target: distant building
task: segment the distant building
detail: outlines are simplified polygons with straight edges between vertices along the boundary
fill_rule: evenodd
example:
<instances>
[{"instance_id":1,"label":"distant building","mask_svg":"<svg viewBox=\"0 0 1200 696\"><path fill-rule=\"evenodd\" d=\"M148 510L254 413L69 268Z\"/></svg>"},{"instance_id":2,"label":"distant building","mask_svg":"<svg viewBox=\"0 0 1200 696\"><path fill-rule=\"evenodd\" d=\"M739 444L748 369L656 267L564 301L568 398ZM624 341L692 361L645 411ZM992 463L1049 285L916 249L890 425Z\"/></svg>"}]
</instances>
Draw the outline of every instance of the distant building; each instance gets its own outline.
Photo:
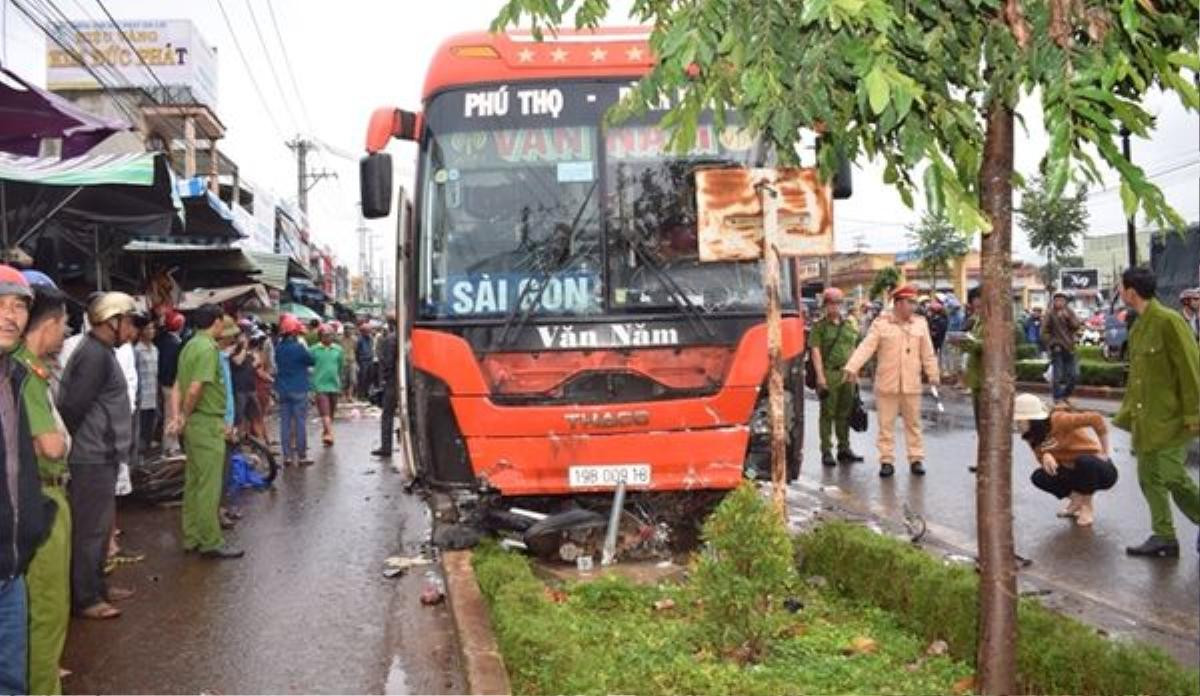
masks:
<instances>
[{"instance_id":1,"label":"distant building","mask_svg":"<svg viewBox=\"0 0 1200 696\"><path fill-rule=\"evenodd\" d=\"M1083 241L1083 268L1094 268L1099 271L1100 287L1107 291L1115 285L1120 274L1128 265L1128 257L1127 234L1121 233L1093 236L1084 236ZM1137 233L1137 252L1139 261L1146 263L1150 258L1150 246L1152 233L1147 231Z\"/></svg>"},{"instance_id":2,"label":"distant building","mask_svg":"<svg viewBox=\"0 0 1200 696\"><path fill-rule=\"evenodd\" d=\"M894 266L901 271L902 281L916 286L923 294L948 293L964 300L969 289L978 285L980 280L980 252L972 251L951 266L950 273L939 276L935 287L931 276L921 269L919 259L914 258L911 252L889 253L873 253L855 252L834 254L830 258L830 283L844 291L849 298L855 301L866 301L875 277L880 270ZM1014 302L1024 307L1047 302L1046 289L1037 266L1016 260L1013 265Z\"/></svg>"}]
</instances>

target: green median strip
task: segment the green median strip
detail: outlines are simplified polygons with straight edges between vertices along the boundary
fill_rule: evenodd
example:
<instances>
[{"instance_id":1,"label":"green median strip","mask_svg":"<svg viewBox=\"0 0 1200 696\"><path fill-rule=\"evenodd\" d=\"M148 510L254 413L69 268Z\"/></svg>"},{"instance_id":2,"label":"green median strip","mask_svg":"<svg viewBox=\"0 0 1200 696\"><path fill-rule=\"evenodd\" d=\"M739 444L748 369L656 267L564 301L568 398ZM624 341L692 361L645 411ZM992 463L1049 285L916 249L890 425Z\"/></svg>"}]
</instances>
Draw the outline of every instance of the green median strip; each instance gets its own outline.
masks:
<instances>
[{"instance_id":1,"label":"green median strip","mask_svg":"<svg viewBox=\"0 0 1200 696\"><path fill-rule=\"evenodd\" d=\"M599 571L591 582L548 583L535 575L528 559L488 543L477 549L472 562L515 693L762 694L834 693L963 694L973 690L978 580L972 568L944 562L904 542L849 523L831 522L792 540L757 491L749 484L730 494L704 526L705 547L693 557L686 580L677 583L639 584ZM1046 609L1032 599L1022 599L1019 609L1019 691L1040 694L1200 694L1200 672L1184 668L1155 647L1103 637L1086 625Z\"/></svg>"}]
</instances>

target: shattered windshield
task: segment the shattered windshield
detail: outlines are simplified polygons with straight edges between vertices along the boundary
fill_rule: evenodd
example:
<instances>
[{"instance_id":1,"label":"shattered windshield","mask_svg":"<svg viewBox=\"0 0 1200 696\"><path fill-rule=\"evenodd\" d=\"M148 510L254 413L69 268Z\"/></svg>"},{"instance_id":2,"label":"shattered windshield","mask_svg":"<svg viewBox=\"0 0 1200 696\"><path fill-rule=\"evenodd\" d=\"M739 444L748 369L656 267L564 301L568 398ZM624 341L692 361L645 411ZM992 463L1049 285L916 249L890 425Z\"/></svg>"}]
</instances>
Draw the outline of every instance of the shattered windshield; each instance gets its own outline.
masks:
<instances>
[{"instance_id":1,"label":"shattered windshield","mask_svg":"<svg viewBox=\"0 0 1200 696\"><path fill-rule=\"evenodd\" d=\"M667 152L665 135L652 122L603 129L604 111L618 100L620 83L578 82L542 86L514 85L445 92L427 104L422 169L422 236L418 253L421 315L433 318L536 316L574 316L682 310L697 312L762 310L764 302L759 262L699 263L696 230L695 169L748 162L754 143L737 129L701 124L693 152L681 156Z\"/></svg>"},{"instance_id":2,"label":"shattered windshield","mask_svg":"<svg viewBox=\"0 0 1200 696\"><path fill-rule=\"evenodd\" d=\"M687 304L707 312L762 309L765 299L760 261L700 263L698 243L695 174L700 169L735 165L753 166L754 139L733 125L720 128L710 121L700 123L692 150L685 155L668 151L666 134L652 123L611 128L606 135L606 184L609 196L605 211L608 233L611 305L614 311L633 311ZM791 297L790 288L784 288L783 297Z\"/></svg>"}]
</instances>

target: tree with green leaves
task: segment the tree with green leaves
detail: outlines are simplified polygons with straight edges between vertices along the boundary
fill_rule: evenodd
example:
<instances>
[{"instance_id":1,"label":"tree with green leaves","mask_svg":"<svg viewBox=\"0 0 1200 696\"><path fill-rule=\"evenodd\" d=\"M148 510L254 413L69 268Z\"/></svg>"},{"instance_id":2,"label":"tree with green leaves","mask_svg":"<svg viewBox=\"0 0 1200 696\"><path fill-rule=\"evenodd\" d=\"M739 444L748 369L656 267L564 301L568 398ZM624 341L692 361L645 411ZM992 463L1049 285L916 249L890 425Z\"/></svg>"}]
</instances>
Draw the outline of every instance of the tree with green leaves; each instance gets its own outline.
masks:
<instances>
[{"instance_id":1,"label":"tree with green leaves","mask_svg":"<svg viewBox=\"0 0 1200 696\"><path fill-rule=\"evenodd\" d=\"M1078 187L1073 195L1052 195L1045 179L1039 177L1029 182L1022 192L1021 203L1017 210L1021 229L1025 232L1031 247L1047 258L1043 276L1048 287L1057 283L1058 270L1063 267L1064 262L1076 254L1079 241L1088 228L1087 192L1085 187Z\"/></svg>"},{"instance_id":2,"label":"tree with green leaves","mask_svg":"<svg viewBox=\"0 0 1200 696\"><path fill-rule=\"evenodd\" d=\"M892 265L881 269L876 272L868 295L873 299L883 296L884 297L898 286L902 277L900 270Z\"/></svg>"},{"instance_id":3,"label":"tree with green leaves","mask_svg":"<svg viewBox=\"0 0 1200 696\"><path fill-rule=\"evenodd\" d=\"M1121 197L1127 216L1139 211L1153 223L1177 229L1182 221L1143 170L1123 156L1116 142L1121 127L1145 138L1155 123L1140 101L1152 89L1174 93L1189 110L1200 108L1194 77L1200 71L1195 20L1200 0L807 0L798 2L731 0L633 0L632 18L651 27L650 46L659 60L609 117L615 120L648 111L666 100L674 106L660 122L672 132L671 143L684 151L693 141L700 113L712 108L719 126L731 110L786 163L795 160L802 127L821 130L824 141L817 162L828 177L841 157L882 162L884 179L911 205L921 183L929 211L942 213L964 233L981 232L981 285L985 336L1012 336L1011 269L1015 113L1022 94L1027 108L1039 108L1050 138L1041 163L1050 195L1059 196L1073 178L1082 183L1100 181L1102 164L1119 173ZM1011 498L1013 346L1006 340L988 342L983 353L983 385L976 494L980 573L978 690L989 695L1015 692L1016 598ZM539 37L548 26L595 27L608 13L609 0L506 0L493 28L524 23Z\"/></svg>"},{"instance_id":4,"label":"tree with green leaves","mask_svg":"<svg viewBox=\"0 0 1200 696\"><path fill-rule=\"evenodd\" d=\"M908 228L909 242L920 257L919 264L921 269L930 275L932 291L937 291L939 278L950 276L952 262L966 255L970 250L970 244L968 238L955 228L944 215L926 212L917 225Z\"/></svg>"}]
</instances>

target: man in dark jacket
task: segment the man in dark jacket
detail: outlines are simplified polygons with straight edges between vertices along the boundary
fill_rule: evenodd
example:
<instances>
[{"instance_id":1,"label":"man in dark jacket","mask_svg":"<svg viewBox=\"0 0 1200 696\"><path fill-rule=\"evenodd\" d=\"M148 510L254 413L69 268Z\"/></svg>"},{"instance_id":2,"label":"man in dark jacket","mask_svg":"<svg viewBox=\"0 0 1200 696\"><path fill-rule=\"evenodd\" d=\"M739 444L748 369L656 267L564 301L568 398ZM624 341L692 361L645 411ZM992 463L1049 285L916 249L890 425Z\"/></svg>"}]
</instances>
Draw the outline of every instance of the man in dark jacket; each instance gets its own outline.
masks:
<instances>
[{"instance_id":1,"label":"man in dark jacket","mask_svg":"<svg viewBox=\"0 0 1200 696\"><path fill-rule=\"evenodd\" d=\"M949 327L949 319L945 311L944 305L940 301L936 300L930 302L928 309L927 321L929 326L930 333L935 352L940 355Z\"/></svg>"},{"instance_id":2,"label":"man in dark jacket","mask_svg":"<svg viewBox=\"0 0 1200 696\"><path fill-rule=\"evenodd\" d=\"M126 589L106 586L104 571L109 535L115 516L115 489L119 463L127 454L132 443L132 413L126 380L114 352L126 336L134 335L133 318L137 311L133 298L123 293L111 292L98 295L90 303L87 310L91 330L72 354L63 372L57 406L73 441L68 461L70 476L68 491L72 517L72 603L76 614L96 620L114 618L121 613L109 603L127 598L132 592Z\"/></svg>"},{"instance_id":3,"label":"man in dark jacket","mask_svg":"<svg viewBox=\"0 0 1200 696\"><path fill-rule=\"evenodd\" d=\"M388 332L381 345L379 373L382 384L381 446L372 452L373 456L385 458L392 456L394 421L398 398L398 374L397 370L398 352L398 338L395 319L389 319Z\"/></svg>"},{"instance_id":4,"label":"man in dark jacket","mask_svg":"<svg viewBox=\"0 0 1200 696\"><path fill-rule=\"evenodd\" d=\"M355 350L358 396L360 400L367 400L375 376L372 369L374 360L373 347L368 323L364 322L359 325L359 336L356 343Z\"/></svg>"},{"instance_id":5,"label":"man in dark jacket","mask_svg":"<svg viewBox=\"0 0 1200 696\"><path fill-rule=\"evenodd\" d=\"M1042 346L1050 352L1053 378L1053 396L1056 403L1065 400L1072 395L1076 382L1076 357L1075 353L1078 333L1082 327L1082 323L1069 306L1070 298L1066 292L1060 290L1054 294L1052 310L1044 317L1041 329Z\"/></svg>"},{"instance_id":6,"label":"man in dark jacket","mask_svg":"<svg viewBox=\"0 0 1200 696\"><path fill-rule=\"evenodd\" d=\"M32 293L27 282L19 272L8 266L0 265L0 694L28 693L28 605L24 574L35 550L49 530L56 511L55 504L42 494L28 421L18 399L26 371L9 354L19 346L27 321Z\"/></svg>"},{"instance_id":7,"label":"man in dark jacket","mask_svg":"<svg viewBox=\"0 0 1200 696\"><path fill-rule=\"evenodd\" d=\"M166 432L166 425L175 417L169 410L171 390L175 382L179 355L182 345L180 335L185 323L183 315L172 310L163 317L162 328L155 336L154 342L158 352L158 385L160 389L160 403L163 404L159 426L163 431L162 447L165 454L176 454L179 450L179 443L177 434Z\"/></svg>"}]
</instances>

